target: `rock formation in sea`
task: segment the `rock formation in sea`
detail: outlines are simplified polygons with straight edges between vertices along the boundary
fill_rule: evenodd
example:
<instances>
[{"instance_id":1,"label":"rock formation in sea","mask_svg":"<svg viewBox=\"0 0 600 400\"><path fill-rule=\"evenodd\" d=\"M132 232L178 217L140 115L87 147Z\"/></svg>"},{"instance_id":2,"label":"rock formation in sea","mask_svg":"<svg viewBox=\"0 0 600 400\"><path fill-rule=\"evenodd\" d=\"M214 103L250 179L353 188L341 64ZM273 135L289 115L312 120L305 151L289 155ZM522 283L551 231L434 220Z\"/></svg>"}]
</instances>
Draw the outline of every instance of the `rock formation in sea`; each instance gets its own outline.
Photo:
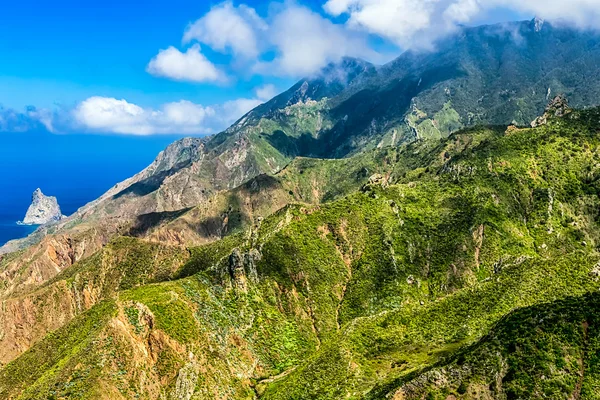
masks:
<instances>
[{"instance_id":1,"label":"rock formation in sea","mask_svg":"<svg viewBox=\"0 0 600 400\"><path fill-rule=\"evenodd\" d=\"M58 221L65 217L62 213L56 197L48 196L44 195L39 188L34 191L32 198L32 202L28 210L24 219L21 223L25 225L43 225L51 222Z\"/></svg>"}]
</instances>

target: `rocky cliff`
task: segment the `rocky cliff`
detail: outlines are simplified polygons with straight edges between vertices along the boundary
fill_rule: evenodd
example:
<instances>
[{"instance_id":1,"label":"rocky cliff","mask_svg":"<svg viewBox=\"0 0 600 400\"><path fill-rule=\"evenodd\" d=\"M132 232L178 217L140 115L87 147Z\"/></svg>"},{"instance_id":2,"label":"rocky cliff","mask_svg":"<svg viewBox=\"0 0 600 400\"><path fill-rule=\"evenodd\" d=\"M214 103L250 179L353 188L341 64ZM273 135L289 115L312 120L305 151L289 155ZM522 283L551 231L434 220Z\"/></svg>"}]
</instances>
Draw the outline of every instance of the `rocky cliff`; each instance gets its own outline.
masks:
<instances>
[{"instance_id":1,"label":"rocky cliff","mask_svg":"<svg viewBox=\"0 0 600 400\"><path fill-rule=\"evenodd\" d=\"M52 222L58 221L64 218L58 203L56 197L44 195L39 188L34 191L32 198L32 203L28 209L25 217L21 223L25 225L43 225Z\"/></svg>"}]
</instances>

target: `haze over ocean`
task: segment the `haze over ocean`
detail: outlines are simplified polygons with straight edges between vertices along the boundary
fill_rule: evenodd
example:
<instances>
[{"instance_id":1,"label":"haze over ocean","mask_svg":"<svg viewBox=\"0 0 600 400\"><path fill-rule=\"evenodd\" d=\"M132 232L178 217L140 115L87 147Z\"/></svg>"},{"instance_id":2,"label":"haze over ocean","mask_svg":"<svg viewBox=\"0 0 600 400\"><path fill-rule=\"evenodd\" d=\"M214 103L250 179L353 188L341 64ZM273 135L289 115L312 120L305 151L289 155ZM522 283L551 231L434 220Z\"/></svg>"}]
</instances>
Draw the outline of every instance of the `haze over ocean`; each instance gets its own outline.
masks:
<instances>
[{"instance_id":1,"label":"haze over ocean","mask_svg":"<svg viewBox=\"0 0 600 400\"><path fill-rule=\"evenodd\" d=\"M44 194L57 197L63 214L70 215L86 203L95 199L115 184L135 174L150 164L159 152L172 142L183 136L167 135L158 135L146 137L139 137L112 135L90 135L78 134L60 135L43 132L2 132L0 136L2 143L0 147L0 246L10 240L26 236L36 228L15 224L23 218L30 204L33 191L37 188L41 188Z\"/></svg>"}]
</instances>

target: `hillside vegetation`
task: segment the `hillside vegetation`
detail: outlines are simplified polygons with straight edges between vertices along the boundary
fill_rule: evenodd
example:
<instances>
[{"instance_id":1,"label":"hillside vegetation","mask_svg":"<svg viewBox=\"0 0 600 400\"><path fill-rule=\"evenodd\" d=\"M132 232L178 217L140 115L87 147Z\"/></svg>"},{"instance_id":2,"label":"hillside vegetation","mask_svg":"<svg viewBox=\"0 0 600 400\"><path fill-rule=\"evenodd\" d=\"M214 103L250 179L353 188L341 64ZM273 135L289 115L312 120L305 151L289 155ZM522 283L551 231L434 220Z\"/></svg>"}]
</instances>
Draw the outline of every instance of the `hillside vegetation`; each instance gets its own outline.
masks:
<instances>
[{"instance_id":1,"label":"hillside vegetation","mask_svg":"<svg viewBox=\"0 0 600 400\"><path fill-rule=\"evenodd\" d=\"M170 145L143 171L120 183L67 219L42 227L29 237L0 247L0 399L342 399L592 399L598 397L598 291L600 284L600 125L599 92L600 34L576 30L535 21L465 28L437 44L432 52L407 52L381 68L350 57L328 67L253 110L223 132L206 138L185 138ZM579 111L570 109L561 97L554 99L544 115L536 119L556 93L565 93Z\"/></svg>"},{"instance_id":2,"label":"hillside vegetation","mask_svg":"<svg viewBox=\"0 0 600 400\"><path fill-rule=\"evenodd\" d=\"M206 223L211 213L194 209L128 233L141 238L117 237L99 253L74 264L32 292L21 293L36 307L42 298L61 317L60 301L52 304L50 288L61 288L75 298L86 291L90 300L70 321L47 335L0 370L0 399L88 398L127 399L341 399L471 399L596 398L600 384L597 357L600 274L600 108L583 111L568 111L562 119L549 114L547 123L534 128L481 127L464 130L439 140L422 140L337 161L299 159L277 175L228 193L219 205L246 222L219 234L218 240L187 248L154 243L178 226ZM281 196L282 209L272 210L266 205L273 196ZM347 186L336 186L332 177L343 178ZM236 206L227 199L249 199ZM268 208L255 217L250 211ZM49 307L41 314L54 315Z\"/></svg>"}]
</instances>

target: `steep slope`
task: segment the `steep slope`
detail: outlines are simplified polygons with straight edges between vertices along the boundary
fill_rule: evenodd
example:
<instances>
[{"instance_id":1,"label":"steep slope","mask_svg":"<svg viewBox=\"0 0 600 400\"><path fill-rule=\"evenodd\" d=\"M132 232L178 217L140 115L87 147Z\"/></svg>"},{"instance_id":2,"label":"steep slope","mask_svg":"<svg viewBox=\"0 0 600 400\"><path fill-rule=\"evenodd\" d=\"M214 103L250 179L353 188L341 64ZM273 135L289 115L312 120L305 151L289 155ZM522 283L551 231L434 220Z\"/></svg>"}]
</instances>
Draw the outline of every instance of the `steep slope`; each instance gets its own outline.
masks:
<instances>
[{"instance_id":1,"label":"steep slope","mask_svg":"<svg viewBox=\"0 0 600 400\"><path fill-rule=\"evenodd\" d=\"M205 246L190 249L189 257L149 285L142 279L145 269L128 269L124 276L134 281L53 333L0 370L0 397L7 398L85 397L90 398L221 398L315 399L415 397L502 398L509 392L528 399L565 393L586 393L598 384L591 359L598 332L594 314L598 305L592 294L598 290L600 175L600 110L570 112L562 119L550 117L546 125L528 129L479 128L455 134L440 143L420 142L401 147L397 154L398 166L387 179L374 177L357 192L323 205L289 205L246 231ZM510 342L527 344L539 333L552 347L511 352ZM75 287L85 286L82 269L64 271L54 282L78 282ZM544 359L550 374L525 374L533 361L526 354ZM494 370L498 351L513 354L502 368ZM500 377L499 386L490 386L486 379ZM582 297L576 310L569 296ZM140 251L152 260L152 246ZM135 240L122 248L136 249ZM552 321L564 321L562 330Z\"/></svg>"},{"instance_id":2,"label":"steep slope","mask_svg":"<svg viewBox=\"0 0 600 400\"><path fill-rule=\"evenodd\" d=\"M382 263L383 256L374 259L366 269L359 264L353 267L353 279L357 274L355 268L363 270L362 279L348 287L344 300L347 305L345 330L300 367L268 390L266 398L360 398L368 395L373 385L385 386L390 382L420 382L438 396L445 394L434 389L444 387L444 374L438 383L426 384L438 378L436 374L417 375L418 371L443 361L461 347L482 336L502 317L516 308L557 300L569 295L582 295L596 287L598 228L597 208L598 196L596 160L598 156L597 128L588 128L597 123L598 111L584 115L574 113L570 119L584 118L567 129L563 121L537 130L510 130L499 138L455 135L455 144L468 147L457 157L448 152L450 157L420 173L422 178L407 177L408 184L400 186L394 202L401 211L402 226L392 230L389 241L404 244L390 252L390 261ZM468 398L504 398L501 393L480 391ZM414 300L400 288L408 284L418 293ZM543 395L534 390L524 389L528 394L520 398L539 398ZM405 399L402 391L388 390L382 394ZM575 382L580 370L570 370L570 380ZM417 234L403 231L413 228L425 235L425 240ZM405 281L396 277L395 270L401 271ZM481 362L495 362L494 354ZM414 398L423 398L425 391L416 393ZM468 290L455 290L466 283ZM365 286L365 278L375 281Z\"/></svg>"},{"instance_id":3,"label":"steep slope","mask_svg":"<svg viewBox=\"0 0 600 400\"><path fill-rule=\"evenodd\" d=\"M106 298L114 297L117 291L131 288L143 284L167 279L189 259L189 254L186 250L177 247L151 244L128 238L119 238L105 246L102 250L74 265L58 277L51 278L39 287L29 291L23 290L3 299L0 314L0 366L17 357L50 332L63 326L76 316Z\"/></svg>"},{"instance_id":4,"label":"steep slope","mask_svg":"<svg viewBox=\"0 0 600 400\"><path fill-rule=\"evenodd\" d=\"M570 93L575 105L594 105L597 97L598 34L576 31L545 25L523 22L502 26L469 28L440 45L434 53L407 53L381 69L357 60L348 59L297 85L246 115L229 129L208 139L183 139L168 147L149 168L109 190L106 194L67 219L41 229L26 240L11 243L1 249L0 264L0 299L12 307L0 309L3 330L0 341L8 346L0 362L9 362L43 337L102 300L116 295L117 287L82 302L74 300L93 289L80 288L74 292L69 280L60 278L79 268L121 235L134 236L158 245L194 246L219 241L224 245L249 240L264 218L292 202L303 203L306 211L319 204L336 201L367 183L417 181L448 167L441 176L453 175L458 180L467 170L474 174L491 168L486 160L473 170L471 165L455 164L452 155L485 140L500 143L493 130L456 136L463 138L442 152L436 145L454 130L480 122L530 124L550 94L559 91ZM351 307L380 310L385 301L367 302L362 295L376 292L381 300L400 283L384 284L367 280L341 286ZM406 240L411 264L416 254L432 254L431 238L423 238L421 242ZM437 185L413 194L433 201L441 211L453 199L439 196ZM432 287L461 289L470 279L454 277L451 281L435 281ZM360 315L343 305L336 320L327 324L339 326ZM385 244L405 225L398 225L371 233ZM370 262L365 274L387 280L387 271L369 269L388 256L377 252L379 258ZM460 223L456 207L441 227L426 225L444 232ZM592 204L569 212L590 219ZM595 165L585 158L591 181L586 183L588 189L594 185ZM106 262L89 270L120 269L119 263ZM529 199L519 197L518 204L511 205L513 211L531 206ZM523 181L512 176L504 188L507 193ZM519 173L543 176L543 170L523 168ZM334 160L309 159L298 156L353 157ZM429 209L429 201L414 208L415 216ZM572 143L566 143L564 149L552 149L566 158ZM584 131L593 129L570 119L569 123ZM529 185L546 192L548 198L555 198L554 191ZM332 231L326 223L321 232L326 238ZM435 250L452 254L458 246ZM566 168L552 158L551 168ZM365 389L375 380L372 376L365 378ZM423 272L431 269L431 262L423 263ZM394 196L385 196L391 203L400 203ZM403 303L403 294L389 304ZM479 227L468 234L480 237ZM361 209L359 215L367 215L373 210ZM467 189L477 193L481 189L476 185ZM294 373L289 382L301 382ZM530 132L546 132L547 126ZM585 238L588 245L597 239ZM587 146L596 146L591 138ZM572 235L581 235L575 227ZM427 236L424 230L414 234ZM148 268L154 264L148 256ZM345 255L344 265L351 262Z\"/></svg>"},{"instance_id":5,"label":"steep slope","mask_svg":"<svg viewBox=\"0 0 600 400\"><path fill-rule=\"evenodd\" d=\"M151 167L119 185L69 219L40 231L25 240L10 243L0 249L0 253L12 252L39 243L46 233L62 233L70 237L74 227L79 234L88 227L89 241L106 243L106 238L120 232L136 218L145 214L178 211L204 203L215 192L236 187L263 173L271 174L280 170L296 156L341 157L378 147L412 141L416 138L441 138L462 127L482 123L526 125L541 112L549 97L557 93L566 93L577 107L596 105L600 86L596 65L600 59L599 37L597 33L577 31L532 21L466 29L439 44L436 51L428 53L407 52L380 69L359 60L346 59L311 78L302 80L289 90L249 113L223 133L204 140L187 139L170 146Z\"/></svg>"},{"instance_id":6,"label":"steep slope","mask_svg":"<svg viewBox=\"0 0 600 400\"><path fill-rule=\"evenodd\" d=\"M597 65L600 58L600 36L595 32L586 32L553 26L547 23L541 25L534 20L500 25L466 28L456 35L438 43L435 52L406 52L395 60L379 69L377 74L358 85L351 86L328 103L328 119L332 121L333 128L321 133L313 154L317 156L340 156L384 144L393 144L416 138L441 138L460 128L480 124L508 124L527 125L542 112L549 99L564 92L576 107L597 106L600 87Z\"/></svg>"},{"instance_id":7,"label":"steep slope","mask_svg":"<svg viewBox=\"0 0 600 400\"><path fill-rule=\"evenodd\" d=\"M137 281L136 270L153 271L164 258L162 254L178 254L178 260L185 260L187 252L175 246L205 244L220 240L226 243L230 236L243 233L246 229L260 224L263 219L291 202L318 204L327 199L332 200L356 190L369 181L371 174L389 174L404 166L397 162L397 150L389 148L367 153L357 157L339 160L298 159L275 176L262 175L235 189L216 194L205 203L192 209L178 212L152 213L138 217L133 225L126 231L127 235L142 238L156 244L150 247L134 241L122 240L110 242L97 254L77 254L78 263L74 253L82 246L76 242L46 240L42 243L50 249L49 253L37 256L25 269L15 270L26 259L23 254L17 253L6 258L0 267L4 277L3 294L4 308L0 309L0 348L0 364L10 361L50 331L57 328L98 302L113 295L120 281L146 282L154 273L147 272L145 281ZM65 266L63 274L55 269L47 272L41 270L42 260ZM75 282L85 282L83 286L72 285L70 276L81 273L82 269L87 272ZM57 255L63 252L71 254L68 260L57 259ZM15 322L19 323L19 328L14 330ZM332 185L341 181L344 185ZM76 263L67 268L69 262Z\"/></svg>"},{"instance_id":8,"label":"steep slope","mask_svg":"<svg viewBox=\"0 0 600 400\"><path fill-rule=\"evenodd\" d=\"M451 396L455 398L546 398L595 399L600 398L600 372L598 362L598 339L600 335L597 316L600 309L600 297L597 292L579 297L572 297L514 311L498 322L492 331L475 344L458 352L448 361L429 369L411 374L403 381L377 390L367 398L401 398L408 399L435 398L445 399ZM390 389L397 385L402 385L397 389Z\"/></svg>"}]
</instances>

